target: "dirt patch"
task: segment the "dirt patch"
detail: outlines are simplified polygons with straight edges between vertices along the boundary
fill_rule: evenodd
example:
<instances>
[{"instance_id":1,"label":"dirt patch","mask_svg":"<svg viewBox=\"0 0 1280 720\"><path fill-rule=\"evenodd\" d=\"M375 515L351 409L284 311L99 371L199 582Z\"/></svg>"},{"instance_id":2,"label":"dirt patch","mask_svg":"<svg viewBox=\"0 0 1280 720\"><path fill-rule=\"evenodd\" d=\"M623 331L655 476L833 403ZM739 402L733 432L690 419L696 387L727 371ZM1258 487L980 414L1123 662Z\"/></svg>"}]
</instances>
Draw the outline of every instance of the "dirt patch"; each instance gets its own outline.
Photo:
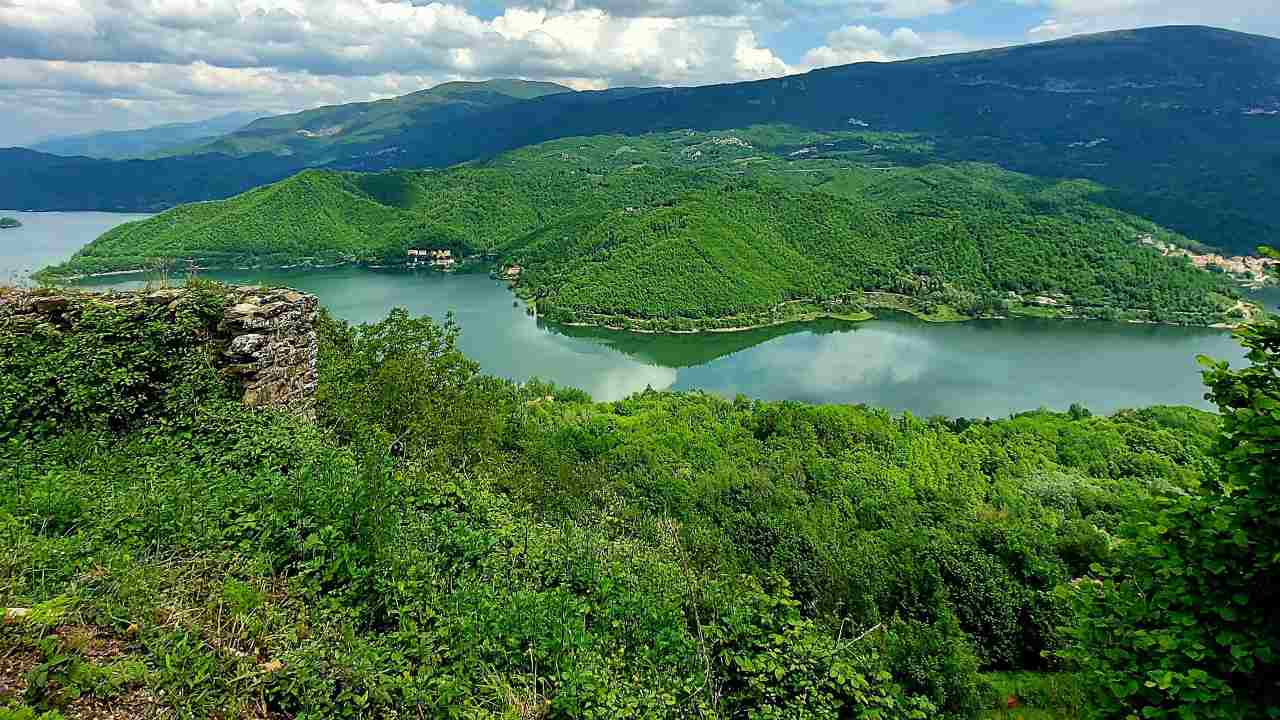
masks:
<instances>
[{"instance_id":1,"label":"dirt patch","mask_svg":"<svg viewBox=\"0 0 1280 720\"><path fill-rule=\"evenodd\" d=\"M89 698L80 698L61 711L67 720L142 720L159 717L162 707L146 688L140 688L120 696L107 699Z\"/></svg>"},{"instance_id":2,"label":"dirt patch","mask_svg":"<svg viewBox=\"0 0 1280 720\"><path fill-rule=\"evenodd\" d=\"M101 698L86 695L76 698L58 709L66 720L142 720L157 717L162 714L163 707L146 687L132 687L113 697ZM69 625L55 628L51 634L64 651L76 654L91 664L101 666L110 664L130 657L130 643L105 629L80 625ZM43 653L35 648L16 645L0 652L0 705L10 702L21 702L28 687L27 675L45 662Z\"/></svg>"},{"instance_id":3,"label":"dirt patch","mask_svg":"<svg viewBox=\"0 0 1280 720\"><path fill-rule=\"evenodd\" d=\"M32 670L41 664L43 658L39 652L25 648L10 648L0 652L0 703L20 698L26 690L27 686L26 676Z\"/></svg>"},{"instance_id":4,"label":"dirt patch","mask_svg":"<svg viewBox=\"0 0 1280 720\"><path fill-rule=\"evenodd\" d=\"M100 628L85 626L64 626L56 629L53 634L59 638L61 646L78 653L91 663L100 665L113 662L128 655L129 642L113 636L110 632Z\"/></svg>"}]
</instances>

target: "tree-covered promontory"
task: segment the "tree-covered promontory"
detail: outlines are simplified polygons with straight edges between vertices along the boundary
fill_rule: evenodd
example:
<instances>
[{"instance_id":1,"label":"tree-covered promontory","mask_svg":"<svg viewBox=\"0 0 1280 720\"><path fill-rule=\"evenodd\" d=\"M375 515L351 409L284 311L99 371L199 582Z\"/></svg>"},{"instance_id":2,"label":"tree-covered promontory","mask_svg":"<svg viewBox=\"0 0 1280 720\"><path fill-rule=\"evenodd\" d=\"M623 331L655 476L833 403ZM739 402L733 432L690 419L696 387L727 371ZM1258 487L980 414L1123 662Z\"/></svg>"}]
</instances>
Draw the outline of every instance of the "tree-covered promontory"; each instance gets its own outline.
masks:
<instances>
[{"instance_id":1,"label":"tree-covered promontory","mask_svg":"<svg viewBox=\"0 0 1280 720\"><path fill-rule=\"evenodd\" d=\"M520 268L517 291L533 299L540 313L552 320L656 331L756 326L820 315L863 317L868 308L888 307L938 319L1026 314L1200 324L1237 321L1246 314L1224 278L1197 270L1183 258L1164 257L1139 242L1143 237L1184 245L1192 242L1142 219L1093 202L1103 189L1089 182L1041 180L983 165L912 165L922 141L909 135L874 133L816 134L776 126L723 134L675 133L638 137L577 138L526 148L485 163L446 170L365 174L310 171L225 201L182 206L151 219L117 227L45 275L56 276L143 269L159 257L210 267L345 263L404 265L409 249L446 249L477 267Z\"/></svg>"}]
</instances>

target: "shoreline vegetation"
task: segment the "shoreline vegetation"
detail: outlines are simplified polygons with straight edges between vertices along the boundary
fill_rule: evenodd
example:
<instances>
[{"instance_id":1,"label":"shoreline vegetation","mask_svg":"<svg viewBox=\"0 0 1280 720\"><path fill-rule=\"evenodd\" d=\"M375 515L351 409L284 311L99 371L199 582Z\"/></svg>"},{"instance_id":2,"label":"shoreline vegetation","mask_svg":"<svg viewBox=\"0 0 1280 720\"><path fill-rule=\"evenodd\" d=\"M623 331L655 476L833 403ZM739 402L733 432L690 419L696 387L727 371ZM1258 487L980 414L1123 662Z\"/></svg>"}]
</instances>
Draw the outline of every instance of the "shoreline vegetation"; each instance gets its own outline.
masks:
<instances>
[{"instance_id":1,"label":"shoreline vegetation","mask_svg":"<svg viewBox=\"0 0 1280 720\"><path fill-rule=\"evenodd\" d=\"M304 261L278 265L212 267L198 266L187 260L185 266L195 273L261 270L319 270L348 267L397 272L488 273L490 277L507 285L515 296L525 303L529 313L544 321L568 327L593 327L617 332L682 335L744 332L783 325L832 320L856 323L876 320L876 310L904 313L929 324L1029 318L1069 321L1102 321L1232 330L1264 315L1267 311L1258 304L1242 300L1235 304L1241 315L1238 322L1198 323L1176 318L1153 319L1149 309L1135 308L1119 311L1098 307L1080 307L1064 304L1048 296L1029 301L1009 297L999 311L973 315L965 314L948 305L932 303L924 304L905 294L879 291L858 292L828 300L806 299L788 300L764 312L718 317L639 318L618 314L575 315L568 320L564 310L539 300L519 284L519 279L505 275L503 266L486 266L473 257L448 270L412 267L406 264L372 264L355 260L321 264ZM72 283L97 278L156 275L156 269L139 268L66 276L52 275L43 270L34 275L37 280L51 284Z\"/></svg>"},{"instance_id":2,"label":"shoreline vegetation","mask_svg":"<svg viewBox=\"0 0 1280 720\"><path fill-rule=\"evenodd\" d=\"M766 315L751 323L741 317L715 318L682 318L658 320L620 316L602 316L598 318L563 321L537 313L535 301L529 301L529 308L543 320L568 327L592 327L618 332L641 334L686 334L743 332L790 324L834 320L856 323L872 321L879 318L875 311L885 311L909 315L927 324L938 324L1027 319L1040 319L1062 321L1092 321L1207 328L1232 331L1264 313L1262 308L1252 303L1245 303L1247 316L1238 323L1222 322L1203 324L1173 320L1154 320L1147 317L1148 311L1139 310L1122 313L1116 317L1101 317L1095 314L1076 314L1072 308L1052 308L1032 304L1011 307L1002 314L964 315L949 307L943 306L925 310L905 302L868 302L855 309L844 311L814 310L790 314ZM792 301L799 304L818 305L809 301Z\"/></svg>"}]
</instances>

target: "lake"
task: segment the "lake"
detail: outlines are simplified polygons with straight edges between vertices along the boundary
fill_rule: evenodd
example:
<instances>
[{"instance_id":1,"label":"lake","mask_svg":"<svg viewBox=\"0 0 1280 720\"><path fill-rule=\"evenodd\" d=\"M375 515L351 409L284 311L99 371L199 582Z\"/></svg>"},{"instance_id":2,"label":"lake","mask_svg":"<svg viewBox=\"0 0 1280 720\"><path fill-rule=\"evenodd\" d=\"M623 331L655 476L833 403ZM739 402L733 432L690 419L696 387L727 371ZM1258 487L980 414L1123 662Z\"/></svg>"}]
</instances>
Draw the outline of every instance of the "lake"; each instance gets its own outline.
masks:
<instances>
[{"instance_id":1,"label":"lake","mask_svg":"<svg viewBox=\"0 0 1280 720\"><path fill-rule=\"evenodd\" d=\"M0 210L0 216L14 217L22 223L22 227L0 230L0 282L15 283L25 281L31 273L48 265L63 261L81 247L107 230L124 222L151 217L145 214L128 214L93 212L45 212L37 213Z\"/></svg>"},{"instance_id":2,"label":"lake","mask_svg":"<svg viewBox=\"0 0 1280 720\"><path fill-rule=\"evenodd\" d=\"M460 347L487 372L521 382L534 376L582 389L599 400L614 400L645 389L703 390L723 395L833 403L861 403L924 415L995 417L1040 407L1064 409L1076 401L1097 412L1159 404L1206 406L1195 357L1200 353L1235 361L1243 355L1228 333L1211 329L1026 319L935 325L892 314L867 323L824 322L790 325L740 333L668 336L627 334L596 329L549 326L531 317L504 284L483 276L336 268L318 271L253 271L206 274L209 278L231 282L287 285L316 294L333 315L355 322L376 321L394 306L441 319L452 311L463 330ZM19 265L36 266L61 259L103 230L102 224L136 218L94 213L40 214L19 230L0 232L0 258L11 257L32 241L23 239L16 252L9 244L10 233L36 232L48 238L36 251L42 259L20 258ZM94 280L96 287L138 287L137 277ZM1270 290L1266 300L1273 308L1280 302L1280 293Z\"/></svg>"}]
</instances>

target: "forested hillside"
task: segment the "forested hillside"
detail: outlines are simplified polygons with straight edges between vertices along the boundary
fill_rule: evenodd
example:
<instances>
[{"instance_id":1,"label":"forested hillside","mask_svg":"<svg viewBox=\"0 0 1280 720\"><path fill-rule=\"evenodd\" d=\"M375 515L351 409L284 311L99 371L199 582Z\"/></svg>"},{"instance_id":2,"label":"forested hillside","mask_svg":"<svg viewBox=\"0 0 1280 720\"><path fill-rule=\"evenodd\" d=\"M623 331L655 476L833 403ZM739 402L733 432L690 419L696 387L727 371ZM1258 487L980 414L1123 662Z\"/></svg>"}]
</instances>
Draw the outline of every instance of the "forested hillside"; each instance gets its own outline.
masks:
<instances>
[{"instance_id":1,"label":"forested hillside","mask_svg":"<svg viewBox=\"0 0 1280 720\"><path fill-rule=\"evenodd\" d=\"M176 304L86 309L59 331L0 333L0 650L0 713L83 712L107 706L142 716L565 718L621 717L961 719L1032 702L1042 717L1264 717L1277 701L1276 564L1276 327L1242 330L1254 367L1237 371L1211 364L1207 379L1222 416L1181 408L1150 408L1094 418L1084 407L994 420L926 419L858 407L828 407L649 392L610 405L536 382L520 387L484 376L455 349L456 331L397 311L371 327L322 322L317 423L239 405L207 358L202 324L223 317L224 297L197 283Z\"/></svg>"},{"instance_id":2,"label":"forested hillside","mask_svg":"<svg viewBox=\"0 0 1280 720\"><path fill-rule=\"evenodd\" d=\"M747 183L686 195L670 207L616 210L607 214L574 218L523 238L506 253L528 268L521 285L552 319L648 329L687 329L703 319L717 319L716 326L754 325L789 318L797 311L782 304L803 301L800 312L814 312L811 304L845 315L900 300L905 308L929 316L1003 315L1028 299L1040 297L1049 308L1083 316L1115 318L1143 309L1153 319L1208 323L1220 318L1226 290L1218 278L1134 247L1134 238L1149 226L1086 201L1090 188L1071 184L1020 186L1026 179L984 167L929 167L918 171L842 173L815 192L790 191L764 183Z\"/></svg>"},{"instance_id":3,"label":"forested hillside","mask_svg":"<svg viewBox=\"0 0 1280 720\"><path fill-rule=\"evenodd\" d=\"M1028 313L1205 324L1230 320L1235 301L1226 280L1138 245L1145 234L1183 244L1190 242L1138 217L1093 202L1104 190L1087 182L1047 182L982 165L902 167L883 163L928 151L916 136L860 132L818 134L771 126L724 134L681 132L638 137L574 138L526 148L484 163L437 171L360 174L311 171L226 201L183 206L151 219L115 228L47 276L144 269L160 258L214 267L335 263L404 264L409 249L448 249L460 256L486 256L476 266L522 267L518 290L534 299L541 313L554 320L658 330L754 326L824 314L858 318L869 307L891 307L938 319ZM796 147L784 154L767 150Z\"/></svg>"},{"instance_id":4,"label":"forested hillside","mask_svg":"<svg viewBox=\"0 0 1280 720\"><path fill-rule=\"evenodd\" d=\"M189 155L147 162L142 169L108 161L66 163L60 158L14 151L0 151L0 205L26 209L158 210L182 202L225 197L317 165L346 170L445 167L560 138L621 133L631 135L682 129L719 132L766 124L786 124L812 131L829 132L857 128L927 137L929 151L918 162L984 162L1046 178L1091 178L1109 189L1096 200L1116 209L1134 212L1208 244L1241 254L1280 235L1273 210L1280 201L1280 89L1280 40L1204 27L1163 27L1076 37L1046 43L890 63L862 63L763 81L692 88L625 88L596 92L559 92L555 86L502 82L477 86L450 85L378 103L359 103L268 119L213 143L184 149Z\"/></svg>"}]
</instances>

